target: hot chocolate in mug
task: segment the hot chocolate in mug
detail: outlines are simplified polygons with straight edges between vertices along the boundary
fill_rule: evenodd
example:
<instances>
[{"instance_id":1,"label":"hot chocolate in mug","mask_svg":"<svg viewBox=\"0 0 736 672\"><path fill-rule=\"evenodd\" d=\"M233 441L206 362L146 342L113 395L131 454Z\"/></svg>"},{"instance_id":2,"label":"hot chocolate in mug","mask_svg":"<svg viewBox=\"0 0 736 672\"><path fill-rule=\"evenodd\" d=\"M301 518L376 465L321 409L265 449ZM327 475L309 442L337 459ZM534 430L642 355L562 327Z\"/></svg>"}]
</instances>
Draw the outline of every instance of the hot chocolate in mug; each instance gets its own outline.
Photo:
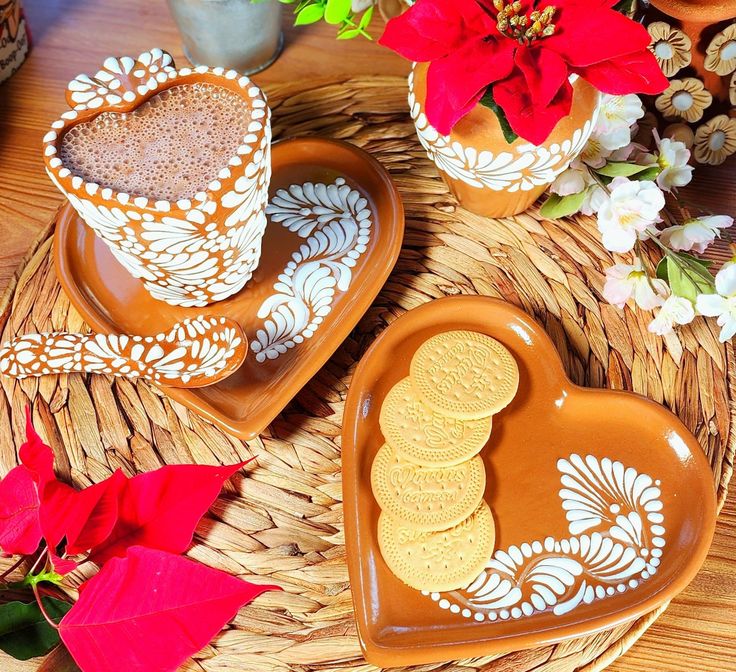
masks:
<instances>
[{"instance_id":1,"label":"hot chocolate in mug","mask_svg":"<svg viewBox=\"0 0 736 672\"><path fill-rule=\"evenodd\" d=\"M265 211L270 177L270 112L261 89L236 71L202 66L176 69L170 55L157 48L136 57L108 58L94 76L80 75L68 84L67 99L71 109L64 112L44 138L44 157L48 174L83 219L108 246L118 261L134 276L141 279L153 297L178 306L202 306L225 299L241 290L258 266L266 223Z\"/></svg>"}]
</instances>

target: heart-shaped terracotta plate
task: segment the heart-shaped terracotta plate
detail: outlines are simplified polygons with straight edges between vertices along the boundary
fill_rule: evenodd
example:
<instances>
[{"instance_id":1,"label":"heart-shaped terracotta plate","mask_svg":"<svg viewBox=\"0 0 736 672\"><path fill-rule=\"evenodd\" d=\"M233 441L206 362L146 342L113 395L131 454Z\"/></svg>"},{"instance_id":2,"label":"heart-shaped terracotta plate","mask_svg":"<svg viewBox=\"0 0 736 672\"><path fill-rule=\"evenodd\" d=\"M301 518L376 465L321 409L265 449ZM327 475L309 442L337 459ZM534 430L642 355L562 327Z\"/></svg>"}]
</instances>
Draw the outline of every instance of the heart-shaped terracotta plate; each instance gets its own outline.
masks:
<instances>
[{"instance_id":1,"label":"heart-shaped terracotta plate","mask_svg":"<svg viewBox=\"0 0 736 672\"><path fill-rule=\"evenodd\" d=\"M369 349L355 372L346 403L343 433L343 486L348 562L361 645L369 662L379 666L409 665L478 656L533 647L610 628L644 614L672 598L688 584L704 561L715 527L716 505L711 471L697 441L675 416L654 402L630 393L580 388L567 379L554 346L539 325L512 305L492 298L463 296L436 300L407 313L387 328ZM427 594L411 589L394 576L383 561L377 542L378 506L370 489L371 462L384 441L378 423L380 405L393 385L408 374L411 356L429 336L452 329L468 329L488 334L503 343L513 354L520 368L520 386L515 400L494 418L491 438L481 454L488 474L485 499L492 508L496 526L496 550L479 577L464 591Z\"/></svg>"},{"instance_id":2,"label":"heart-shaped terracotta plate","mask_svg":"<svg viewBox=\"0 0 736 672\"><path fill-rule=\"evenodd\" d=\"M153 335L188 317L199 315L225 315L240 322L251 347L243 367L219 384L194 390L164 388L168 395L241 438L250 439L260 433L338 348L378 294L396 261L403 237L404 221L401 199L387 172L375 159L349 143L313 138L284 141L273 146L270 203L267 210L269 221L263 241L261 260L252 280L235 296L203 308L184 308L157 301L116 261L107 247L83 222L67 203L56 216L55 259L58 278L76 309L96 332Z\"/></svg>"}]
</instances>

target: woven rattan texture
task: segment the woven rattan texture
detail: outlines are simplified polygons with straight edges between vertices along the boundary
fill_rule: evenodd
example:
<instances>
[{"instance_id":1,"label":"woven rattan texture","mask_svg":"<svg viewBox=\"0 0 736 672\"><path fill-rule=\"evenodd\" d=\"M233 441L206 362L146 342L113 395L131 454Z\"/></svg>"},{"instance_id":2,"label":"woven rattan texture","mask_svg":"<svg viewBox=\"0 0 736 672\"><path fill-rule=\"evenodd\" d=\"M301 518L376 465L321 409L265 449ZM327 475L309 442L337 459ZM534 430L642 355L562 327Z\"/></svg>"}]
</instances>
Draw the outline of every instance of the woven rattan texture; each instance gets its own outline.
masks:
<instances>
[{"instance_id":1,"label":"woven rattan texture","mask_svg":"<svg viewBox=\"0 0 736 672\"><path fill-rule=\"evenodd\" d=\"M307 92L290 85L269 91L277 138L314 134L345 139L370 151L388 168L403 195L407 216L406 236L398 265L375 303L342 347L260 438L246 445L228 436L143 382L77 375L15 381L3 378L0 399L0 473L15 465L22 436L24 406L31 402L36 427L55 449L59 473L79 487L101 480L119 467L129 474L179 462L217 463L257 457L233 483L200 526L191 557L256 582L277 582L285 591L265 594L240 612L234 623L188 665L187 669L213 671L337 671L371 669L360 657L345 559L341 497L340 434L344 401L354 366L375 336L400 314L431 299L452 294L481 294L505 298L537 317L554 341L572 380L585 385L633 390L669 406L696 435L710 458L721 504L733 466L734 353L717 341L717 327L700 319L666 339L655 338L645 330L648 316L601 303L603 269L611 263L591 220L583 217L561 222L543 220L535 209L512 219L492 220L478 217L458 207L419 145L407 112L404 80L372 78L312 86ZM423 671L563 672L600 670L627 649L659 614L655 613L617 629L556 645L494 657L421 667ZM53 230L48 228L0 307L1 339L35 331L87 329L58 285L50 253ZM34 670L34 664L20 664L12 670Z\"/></svg>"}]
</instances>

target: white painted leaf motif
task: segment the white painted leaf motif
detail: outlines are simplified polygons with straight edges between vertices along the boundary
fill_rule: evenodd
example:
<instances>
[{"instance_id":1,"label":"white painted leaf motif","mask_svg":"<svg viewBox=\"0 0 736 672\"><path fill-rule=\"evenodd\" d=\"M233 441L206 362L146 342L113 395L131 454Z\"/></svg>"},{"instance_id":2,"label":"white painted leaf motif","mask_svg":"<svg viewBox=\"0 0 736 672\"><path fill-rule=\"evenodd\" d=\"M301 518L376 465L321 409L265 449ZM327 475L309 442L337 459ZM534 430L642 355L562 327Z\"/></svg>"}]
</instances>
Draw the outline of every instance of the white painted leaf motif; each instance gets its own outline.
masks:
<instances>
[{"instance_id":1,"label":"white painted leaf motif","mask_svg":"<svg viewBox=\"0 0 736 672\"><path fill-rule=\"evenodd\" d=\"M583 149L591 134L598 114L596 109L593 119L587 121L581 129L576 129L571 137L560 143L555 143L548 148L531 144L521 144L495 155L489 151L479 151L475 148L463 145L440 134L431 126L414 92L414 71L409 76L409 106L419 140L429 157L441 171L474 187L513 192L530 190L537 186L549 184L558 176Z\"/></svg>"},{"instance_id":2,"label":"white painted leaf motif","mask_svg":"<svg viewBox=\"0 0 736 672\"><path fill-rule=\"evenodd\" d=\"M275 293L264 301L258 310L258 317L264 321L251 345L259 363L275 359L313 335L323 320L331 311L337 291L348 291L352 278L352 269L365 251L370 238L372 213L366 197L346 183L342 177L331 184L313 183L296 184L278 191L265 211L273 223L278 223L306 239L292 256L274 286Z\"/></svg>"},{"instance_id":3,"label":"white painted leaf motif","mask_svg":"<svg viewBox=\"0 0 736 672\"><path fill-rule=\"evenodd\" d=\"M429 597L441 607L468 618L491 621L523 618L549 609L558 617L579 607L633 589L657 572L665 544L660 484L649 476L610 459L573 454L557 463L560 472L562 508L572 536L561 540L550 537L497 550L479 576L464 590L447 594L431 593Z\"/></svg>"}]
</instances>

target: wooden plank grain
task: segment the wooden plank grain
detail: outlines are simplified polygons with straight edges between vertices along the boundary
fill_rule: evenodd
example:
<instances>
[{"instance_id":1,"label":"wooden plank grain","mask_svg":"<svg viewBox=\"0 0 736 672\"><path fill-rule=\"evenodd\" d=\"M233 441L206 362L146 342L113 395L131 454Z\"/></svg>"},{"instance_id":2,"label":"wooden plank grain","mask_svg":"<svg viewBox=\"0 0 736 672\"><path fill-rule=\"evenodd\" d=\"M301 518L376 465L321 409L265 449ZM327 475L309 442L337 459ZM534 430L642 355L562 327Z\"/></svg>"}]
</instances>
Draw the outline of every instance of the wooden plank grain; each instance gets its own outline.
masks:
<instances>
[{"instance_id":1,"label":"wooden plank grain","mask_svg":"<svg viewBox=\"0 0 736 672\"><path fill-rule=\"evenodd\" d=\"M51 122L63 109L65 84L78 73L94 70L109 54L136 54L157 45L169 50L178 61L183 59L176 30L163 0L24 0L34 39L32 56L16 75L0 87L0 259L0 294L7 287L29 247L62 199L45 174L40 151L41 139ZM718 525L713 546L704 567L693 582L630 651L608 668L613 672L736 672L736 496L732 489ZM286 48L278 61L268 70L253 77L256 82L265 87L276 83L361 75L405 75L408 69L406 62L367 40L335 43L333 27L321 25L294 30L289 17L285 17ZM716 212L736 213L736 197L734 193L736 160L720 168L698 169L693 187L686 190L686 197L702 202ZM36 668L33 664L14 663L0 653L0 669L26 672ZM713 257L722 262L731 255L726 244L717 247Z\"/></svg>"}]
</instances>

